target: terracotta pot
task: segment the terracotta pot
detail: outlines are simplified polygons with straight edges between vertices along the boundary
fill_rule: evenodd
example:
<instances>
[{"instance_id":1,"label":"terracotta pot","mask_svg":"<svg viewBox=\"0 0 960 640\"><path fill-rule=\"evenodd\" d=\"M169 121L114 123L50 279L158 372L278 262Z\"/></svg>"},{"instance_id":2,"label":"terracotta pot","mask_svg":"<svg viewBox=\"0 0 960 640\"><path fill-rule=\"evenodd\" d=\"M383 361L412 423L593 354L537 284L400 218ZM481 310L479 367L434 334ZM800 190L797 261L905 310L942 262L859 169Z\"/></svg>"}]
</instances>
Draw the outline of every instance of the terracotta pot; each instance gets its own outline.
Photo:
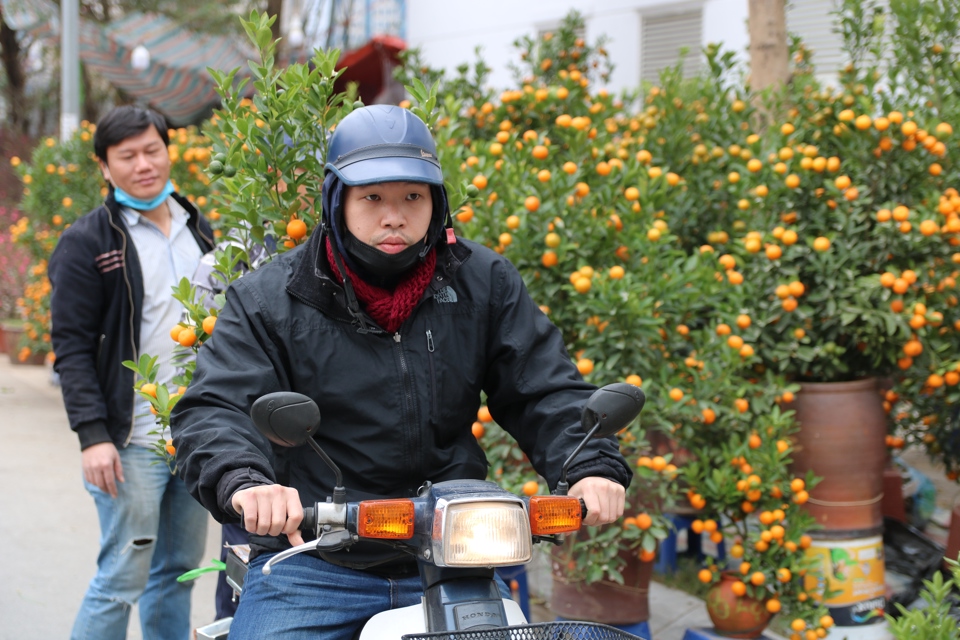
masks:
<instances>
[{"instance_id":1,"label":"terracotta pot","mask_svg":"<svg viewBox=\"0 0 960 640\"><path fill-rule=\"evenodd\" d=\"M804 383L794 401L784 408L795 410L800 429L796 437L797 446L791 468L793 474L801 478L810 470L823 480L810 492L810 498L805 507L828 532L844 532L849 537L859 537L859 533L874 530L882 524L883 475L887 453L885 444L886 420L877 378L856 381L832 383Z\"/></svg>"},{"instance_id":2,"label":"terracotta pot","mask_svg":"<svg viewBox=\"0 0 960 640\"><path fill-rule=\"evenodd\" d=\"M0 353L4 353L11 354L15 352L18 343L23 331L18 325L12 324L0 324Z\"/></svg>"},{"instance_id":3,"label":"terracotta pot","mask_svg":"<svg viewBox=\"0 0 960 640\"><path fill-rule=\"evenodd\" d=\"M31 354L26 360L20 361L17 353L12 353L8 354L10 361L13 365L24 365L39 366L45 364L47 354L43 352L37 352Z\"/></svg>"},{"instance_id":4,"label":"terracotta pot","mask_svg":"<svg viewBox=\"0 0 960 640\"><path fill-rule=\"evenodd\" d=\"M552 554L552 564L553 582L551 596L551 609L556 615L566 619L596 622L611 625L632 625L649 620L649 589L654 562L641 562L635 552L623 551L619 555L627 562L622 572L624 579L623 585L606 580L590 584L568 580L565 569L570 558L568 547L554 547Z\"/></svg>"},{"instance_id":5,"label":"terracotta pot","mask_svg":"<svg viewBox=\"0 0 960 640\"><path fill-rule=\"evenodd\" d=\"M19 341L24 332L22 328L17 326L6 325L3 329L3 337L5 345L5 350L12 365L44 365L46 358L46 353L42 352L33 353L24 361L19 361Z\"/></svg>"},{"instance_id":6,"label":"terracotta pot","mask_svg":"<svg viewBox=\"0 0 960 640\"><path fill-rule=\"evenodd\" d=\"M20 326L15 326L7 325L4 329L4 333L5 351L8 355L9 359L12 364L21 364L17 357L19 350L19 343L24 331Z\"/></svg>"},{"instance_id":7,"label":"terracotta pot","mask_svg":"<svg viewBox=\"0 0 960 640\"><path fill-rule=\"evenodd\" d=\"M745 596L736 596L731 586L741 578L737 574L730 572L722 572L720 581L711 587L705 598L707 611L717 634L728 637L746 639L759 638L763 633L773 614L767 611L764 602Z\"/></svg>"}]
</instances>

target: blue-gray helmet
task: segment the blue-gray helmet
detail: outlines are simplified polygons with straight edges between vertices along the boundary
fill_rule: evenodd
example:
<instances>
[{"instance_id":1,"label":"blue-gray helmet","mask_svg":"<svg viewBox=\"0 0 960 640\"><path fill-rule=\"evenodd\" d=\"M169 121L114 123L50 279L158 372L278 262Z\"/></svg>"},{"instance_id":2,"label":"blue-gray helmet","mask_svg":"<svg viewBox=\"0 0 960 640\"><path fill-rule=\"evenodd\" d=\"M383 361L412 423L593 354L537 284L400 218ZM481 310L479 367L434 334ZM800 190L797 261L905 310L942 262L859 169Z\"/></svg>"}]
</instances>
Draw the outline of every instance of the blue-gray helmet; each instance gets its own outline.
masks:
<instances>
[{"instance_id":1,"label":"blue-gray helmet","mask_svg":"<svg viewBox=\"0 0 960 640\"><path fill-rule=\"evenodd\" d=\"M353 186L384 182L405 181L443 186L443 176L437 157L435 141L425 123L408 110L393 105L375 105L360 108L347 115L336 128L329 141L325 170L334 173L346 186Z\"/></svg>"}]
</instances>

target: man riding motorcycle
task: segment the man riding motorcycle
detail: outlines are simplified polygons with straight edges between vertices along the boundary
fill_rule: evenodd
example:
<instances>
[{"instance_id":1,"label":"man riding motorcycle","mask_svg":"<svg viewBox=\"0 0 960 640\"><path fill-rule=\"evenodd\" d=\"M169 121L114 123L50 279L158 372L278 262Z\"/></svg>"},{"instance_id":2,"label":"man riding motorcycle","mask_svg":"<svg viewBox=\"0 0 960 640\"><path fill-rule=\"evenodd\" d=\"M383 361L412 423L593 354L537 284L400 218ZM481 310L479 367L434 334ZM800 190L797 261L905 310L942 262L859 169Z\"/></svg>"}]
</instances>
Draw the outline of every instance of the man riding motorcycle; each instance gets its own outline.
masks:
<instances>
[{"instance_id":1,"label":"man riding motorcycle","mask_svg":"<svg viewBox=\"0 0 960 640\"><path fill-rule=\"evenodd\" d=\"M581 441L580 411L595 388L584 382L566 351L560 333L530 298L516 269L495 251L455 236L434 140L425 124L406 109L376 105L355 110L340 123L330 139L323 190L322 227L307 242L231 285L213 337L201 349L193 382L171 416L178 466L191 493L221 522L240 521L251 534L254 555L230 638L348 638L377 611L418 603L422 591L415 559L386 547L364 542L335 553L301 554L277 565L269 578L259 571L271 554L301 542L302 505L332 494L334 475L309 448L276 448L254 428L248 412L254 400L267 393L289 389L309 396L319 405L323 421L314 438L342 470L348 500L412 496L427 482L486 477L488 463L471 430L484 392L492 416L512 435L551 488L556 486L562 464ZM568 472L571 494L582 498L588 509L587 524L610 523L621 516L631 473L613 438L591 441Z\"/></svg>"}]
</instances>

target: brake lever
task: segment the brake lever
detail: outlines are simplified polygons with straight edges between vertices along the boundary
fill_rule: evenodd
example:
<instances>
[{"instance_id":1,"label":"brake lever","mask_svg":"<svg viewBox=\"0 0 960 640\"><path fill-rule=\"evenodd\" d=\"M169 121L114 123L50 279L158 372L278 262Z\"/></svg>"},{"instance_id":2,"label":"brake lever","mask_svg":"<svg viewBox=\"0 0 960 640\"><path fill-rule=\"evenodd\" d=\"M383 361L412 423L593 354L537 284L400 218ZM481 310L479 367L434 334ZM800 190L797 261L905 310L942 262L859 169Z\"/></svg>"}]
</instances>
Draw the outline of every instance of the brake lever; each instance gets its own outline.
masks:
<instances>
[{"instance_id":1,"label":"brake lever","mask_svg":"<svg viewBox=\"0 0 960 640\"><path fill-rule=\"evenodd\" d=\"M270 575L274 565L290 557L304 552L317 550L330 551L338 551L353 543L357 537L345 530L339 530L334 532L324 533L317 539L280 552L275 555L263 566L262 571L263 575Z\"/></svg>"}]
</instances>

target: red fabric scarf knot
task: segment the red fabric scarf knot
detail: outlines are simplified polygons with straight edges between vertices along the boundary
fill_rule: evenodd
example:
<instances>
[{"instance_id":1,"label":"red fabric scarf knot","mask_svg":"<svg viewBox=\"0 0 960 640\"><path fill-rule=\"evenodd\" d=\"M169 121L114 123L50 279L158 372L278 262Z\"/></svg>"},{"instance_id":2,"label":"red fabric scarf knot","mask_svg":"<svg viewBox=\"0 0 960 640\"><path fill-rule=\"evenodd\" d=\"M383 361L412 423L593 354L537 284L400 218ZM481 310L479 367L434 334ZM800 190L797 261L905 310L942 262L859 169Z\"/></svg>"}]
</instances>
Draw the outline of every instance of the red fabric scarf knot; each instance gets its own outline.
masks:
<instances>
[{"instance_id":1,"label":"red fabric scarf knot","mask_svg":"<svg viewBox=\"0 0 960 640\"><path fill-rule=\"evenodd\" d=\"M434 248L392 291L372 285L364 281L345 264L344 265L358 300L365 311L381 328L391 333L396 332L413 311L433 277L436 265L436 251ZM343 285L344 279L334 260L332 246L328 236L325 244L327 260L335 277L339 283Z\"/></svg>"}]
</instances>

